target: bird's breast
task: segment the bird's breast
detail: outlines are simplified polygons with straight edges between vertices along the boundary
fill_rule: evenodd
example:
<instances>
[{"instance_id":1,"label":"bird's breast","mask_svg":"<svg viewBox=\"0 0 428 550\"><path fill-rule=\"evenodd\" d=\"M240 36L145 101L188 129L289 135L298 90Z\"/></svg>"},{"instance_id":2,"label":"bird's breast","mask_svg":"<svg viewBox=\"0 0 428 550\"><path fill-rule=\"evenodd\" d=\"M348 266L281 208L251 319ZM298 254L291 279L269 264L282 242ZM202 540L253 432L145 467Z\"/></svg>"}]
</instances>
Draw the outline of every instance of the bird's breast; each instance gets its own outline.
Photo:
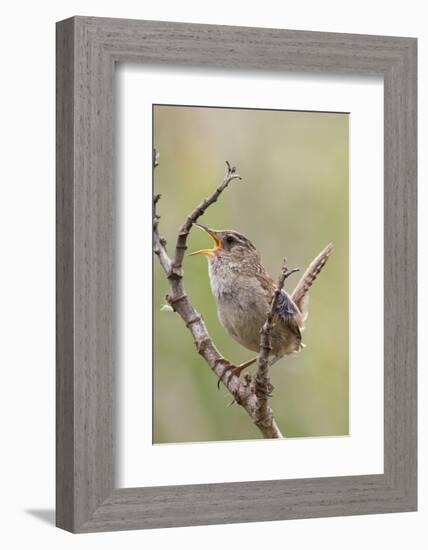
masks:
<instances>
[{"instance_id":1,"label":"bird's breast","mask_svg":"<svg viewBox=\"0 0 428 550\"><path fill-rule=\"evenodd\" d=\"M227 273L221 272L222 270L210 268L209 272L212 291L216 301L218 317L221 323L230 335L246 348L258 352L260 339L260 330L267 317L269 306L267 297L255 278L241 276L231 270Z\"/></svg>"}]
</instances>

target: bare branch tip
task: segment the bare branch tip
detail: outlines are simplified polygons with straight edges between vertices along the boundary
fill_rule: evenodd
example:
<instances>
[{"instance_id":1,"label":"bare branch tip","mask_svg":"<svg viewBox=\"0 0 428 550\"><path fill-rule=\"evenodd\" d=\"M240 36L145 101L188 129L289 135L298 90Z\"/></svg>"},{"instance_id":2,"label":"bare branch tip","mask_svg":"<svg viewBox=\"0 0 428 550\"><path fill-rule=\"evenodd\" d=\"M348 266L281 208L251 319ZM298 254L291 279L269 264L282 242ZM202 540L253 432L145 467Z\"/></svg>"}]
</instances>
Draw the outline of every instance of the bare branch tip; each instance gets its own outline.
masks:
<instances>
[{"instance_id":1,"label":"bare branch tip","mask_svg":"<svg viewBox=\"0 0 428 550\"><path fill-rule=\"evenodd\" d=\"M242 178L237 172L236 166L232 166L228 160L225 161L227 168L227 176L229 179L229 181L233 181L231 180L236 179L242 180Z\"/></svg>"},{"instance_id":2,"label":"bare branch tip","mask_svg":"<svg viewBox=\"0 0 428 550\"><path fill-rule=\"evenodd\" d=\"M294 268L290 270L287 269L284 275L285 275L285 279L292 275L293 274L300 271L300 268Z\"/></svg>"}]
</instances>

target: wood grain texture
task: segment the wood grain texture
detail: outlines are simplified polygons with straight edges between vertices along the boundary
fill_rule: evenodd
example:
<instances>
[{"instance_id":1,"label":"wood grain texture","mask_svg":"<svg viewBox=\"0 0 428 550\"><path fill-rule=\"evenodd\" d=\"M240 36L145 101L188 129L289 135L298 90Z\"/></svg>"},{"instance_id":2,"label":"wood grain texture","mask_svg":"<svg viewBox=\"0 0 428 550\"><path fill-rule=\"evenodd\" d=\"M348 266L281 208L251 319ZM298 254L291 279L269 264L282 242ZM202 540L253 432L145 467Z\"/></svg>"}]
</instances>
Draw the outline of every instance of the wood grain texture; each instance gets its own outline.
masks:
<instances>
[{"instance_id":1,"label":"wood grain texture","mask_svg":"<svg viewBox=\"0 0 428 550\"><path fill-rule=\"evenodd\" d=\"M72 532L83 532L287 519L294 518L409 511L416 510L417 486L416 405L416 244L416 39L408 38L326 33L143 21L76 17L57 24L57 525ZM384 438L385 459L384 474L379 475L148 488L114 489L115 426L114 413L115 319L115 207L113 105L114 62L217 68L238 71L269 71L330 72L359 75L376 74L384 77L385 103L385 236L385 303L384 326L385 343Z\"/></svg>"},{"instance_id":2,"label":"wood grain texture","mask_svg":"<svg viewBox=\"0 0 428 550\"><path fill-rule=\"evenodd\" d=\"M56 289L56 465L56 515L57 525L69 530L73 528L74 520L74 486L73 482L74 462L73 452L74 446L73 428L74 408L74 356L73 343L74 325L73 304L74 286L73 273L74 257L73 234L73 207L74 197L73 174L74 144L74 109L73 100L74 78L74 25L72 23L58 27L56 45L57 66L56 81L57 105L56 114Z\"/></svg>"}]
</instances>

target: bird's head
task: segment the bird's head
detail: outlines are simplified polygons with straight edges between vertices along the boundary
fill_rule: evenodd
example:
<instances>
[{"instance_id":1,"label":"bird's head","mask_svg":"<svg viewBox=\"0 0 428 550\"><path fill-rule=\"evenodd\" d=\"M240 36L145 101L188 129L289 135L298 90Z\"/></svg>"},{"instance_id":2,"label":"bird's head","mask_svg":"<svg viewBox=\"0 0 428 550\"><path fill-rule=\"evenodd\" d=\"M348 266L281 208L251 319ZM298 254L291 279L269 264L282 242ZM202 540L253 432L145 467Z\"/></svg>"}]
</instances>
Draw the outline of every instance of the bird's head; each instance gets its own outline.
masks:
<instances>
[{"instance_id":1,"label":"bird's head","mask_svg":"<svg viewBox=\"0 0 428 550\"><path fill-rule=\"evenodd\" d=\"M221 260L235 263L248 262L249 260L257 261L259 256L256 248L248 238L234 230L215 230L199 224L195 223L193 225L206 232L211 237L214 242L213 248L202 249L192 252L189 256L198 255L205 255L210 262L220 259Z\"/></svg>"}]
</instances>

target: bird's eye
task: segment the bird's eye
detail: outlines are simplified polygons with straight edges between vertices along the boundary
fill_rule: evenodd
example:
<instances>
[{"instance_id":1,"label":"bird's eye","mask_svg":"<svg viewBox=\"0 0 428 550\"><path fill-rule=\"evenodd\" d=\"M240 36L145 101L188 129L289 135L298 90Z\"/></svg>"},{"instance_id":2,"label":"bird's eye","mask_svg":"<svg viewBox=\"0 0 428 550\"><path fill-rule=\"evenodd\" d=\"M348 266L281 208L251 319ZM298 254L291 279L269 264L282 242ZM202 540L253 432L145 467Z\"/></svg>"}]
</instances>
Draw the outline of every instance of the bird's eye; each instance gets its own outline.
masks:
<instances>
[{"instance_id":1,"label":"bird's eye","mask_svg":"<svg viewBox=\"0 0 428 550\"><path fill-rule=\"evenodd\" d=\"M235 242L235 240L233 236L230 235L225 238L227 239L225 239L227 244L231 244Z\"/></svg>"}]
</instances>

